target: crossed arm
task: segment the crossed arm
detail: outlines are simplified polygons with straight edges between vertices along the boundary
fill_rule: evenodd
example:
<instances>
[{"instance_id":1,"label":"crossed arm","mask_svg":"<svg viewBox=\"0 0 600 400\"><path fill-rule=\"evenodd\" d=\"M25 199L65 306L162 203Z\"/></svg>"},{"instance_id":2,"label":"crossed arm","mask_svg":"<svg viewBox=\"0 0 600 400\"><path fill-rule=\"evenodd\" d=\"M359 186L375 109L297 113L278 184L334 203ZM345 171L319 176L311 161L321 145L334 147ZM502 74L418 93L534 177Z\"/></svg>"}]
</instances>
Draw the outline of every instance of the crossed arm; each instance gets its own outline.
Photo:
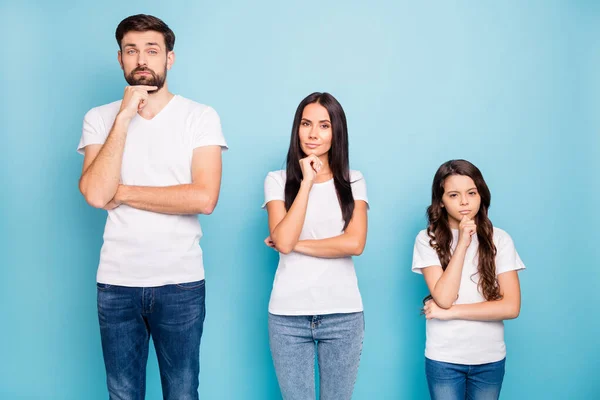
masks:
<instances>
[{"instance_id":1,"label":"crossed arm","mask_svg":"<svg viewBox=\"0 0 600 400\"><path fill-rule=\"evenodd\" d=\"M521 299L519 279L516 271L510 271L499 274L497 278L502 299L498 300L469 304L451 305L448 307L443 307L437 302L442 288L436 287L442 279L444 274L448 272L448 268L444 272L440 266L430 266L422 269L423 274L433 299L425 303L424 310L427 319L454 320L452 319L483 321L497 321L517 318L520 312ZM452 282L445 282L451 286L443 288L451 292L458 291L460 280Z\"/></svg>"},{"instance_id":2,"label":"crossed arm","mask_svg":"<svg viewBox=\"0 0 600 400\"><path fill-rule=\"evenodd\" d=\"M192 160L192 183L171 186L159 187L131 186L120 184L122 157L125 140L126 129L121 128L116 121L104 145L90 145L86 147L82 174L79 184L80 190L89 204L97 208L112 209L124 204L138 209L167 214L210 214L216 206L220 190L222 165L221 160L221 146L207 146L194 149Z\"/></svg>"},{"instance_id":3,"label":"crossed arm","mask_svg":"<svg viewBox=\"0 0 600 400\"><path fill-rule=\"evenodd\" d=\"M367 228L367 202L360 200L355 201L355 207L351 220L346 229L341 235L325 239L311 240L298 240L304 223L310 187L301 185L299 192L289 211L286 211L284 202L279 200L270 201L267 205L269 218L270 242L268 237L267 244L285 255L293 251L315 257L330 258L337 258L361 255L366 244Z\"/></svg>"}]
</instances>

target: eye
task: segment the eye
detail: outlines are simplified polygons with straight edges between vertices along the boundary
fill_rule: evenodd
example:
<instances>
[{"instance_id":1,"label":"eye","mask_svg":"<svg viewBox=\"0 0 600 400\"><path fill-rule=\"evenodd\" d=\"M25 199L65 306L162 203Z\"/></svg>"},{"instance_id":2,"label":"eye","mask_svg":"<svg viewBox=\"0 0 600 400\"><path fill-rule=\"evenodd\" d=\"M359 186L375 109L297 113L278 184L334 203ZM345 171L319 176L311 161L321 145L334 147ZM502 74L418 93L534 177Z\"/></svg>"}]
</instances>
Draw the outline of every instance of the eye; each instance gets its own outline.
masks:
<instances>
[{"instance_id":1,"label":"eye","mask_svg":"<svg viewBox=\"0 0 600 400\"><path fill-rule=\"evenodd\" d=\"M456 197L457 195L453 193L454 194L449 194L449 197L452 198Z\"/></svg>"},{"instance_id":2,"label":"eye","mask_svg":"<svg viewBox=\"0 0 600 400\"><path fill-rule=\"evenodd\" d=\"M126 53L130 55L132 55L136 53L137 52L133 49L128 49Z\"/></svg>"},{"instance_id":3,"label":"eye","mask_svg":"<svg viewBox=\"0 0 600 400\"><path fill-rule=\"evenodd\" d=\"M159 53L155 50L149 50L148 52L149 54L154 55L158 54Z\"/></svg>"},{"instance_id":4,"label":"eye","mask_svg":"<svg viewBox=\"0 0 600 400\"><path fill-rule=\"evenodd\" d=\"M322 126L321 124L321 128L325 130L330 128L331 127L327 124L323 124Z\"/></svg>"},{"instance_id":5,"label":"eye","mask_svg":"<svg viewBox=\"0 0 600 400\"><path fill-rule=\"evenodd\" d=\"M306 126L305 127L310 125L308 122L304 121L302 121L301 124L302 126Z\"/></svg>"},{"instance_id":6,"label":"eye","mask_svg":"<svg viewBox=\"0 0 600 400\"><path fill-rule=\"evenodd\" d=\"M477 192L473 191L468 193L473 196L477 195Z\"/></svg>"}]
</instances>

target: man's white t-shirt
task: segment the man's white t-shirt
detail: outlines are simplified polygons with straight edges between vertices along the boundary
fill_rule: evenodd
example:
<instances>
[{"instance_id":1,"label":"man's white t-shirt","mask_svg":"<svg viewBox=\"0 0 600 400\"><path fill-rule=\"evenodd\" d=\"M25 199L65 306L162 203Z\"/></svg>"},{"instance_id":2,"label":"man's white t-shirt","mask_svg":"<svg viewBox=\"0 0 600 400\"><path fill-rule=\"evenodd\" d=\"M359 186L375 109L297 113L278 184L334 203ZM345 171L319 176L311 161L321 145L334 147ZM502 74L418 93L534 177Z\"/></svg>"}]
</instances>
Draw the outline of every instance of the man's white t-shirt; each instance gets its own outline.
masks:
<instances>
[{"instance_id":1,"label":"man's white t-shirt","mask_svg":"<svg viewBox=\"0 0 600 400\"><path fill-rule=\"evenodd\" d=\"M499 361L505 358L506 352L504 337L504 321L482 321L452 320L446 321L433 319L426 322L426 347L425 354L427 358L437 361L469 365L477 365ZM458 297L454 304L468 304L484 302L485 299L478 289L479 274L477 269L478 263L478 238L474 235L465 257ZM497 249L497 254L495 259L496 267L496 276L509 271L526 269L515 249L512 239L505 231L494 227L493 241ZM429 243L430 239L425 229L417 235L414 247L412 271L416 273L422 274L422 269L431 266L442 266L436 252ZM451 248L453 253L458 241L459 230L452 229L453 237Z\"/></svg>"},{"instance_id":2,"label":"man's white t-shirt","mask_svg":"<svg viewBox=\"0 0 600 400\"><path fill-rule=\"evenodd\" d=\"M321 258L293 252L286 254L281 254L273 285L269 306L269 313L280 315L315 315L360 312L363 308L352 257L332 258ZM310 192L304 223L299 240L324 239L338 236L343 233L344 222L333 179L313 185ZM268 202L276 200L285 201L285 192L286 172L281 170L268 173L264 183L265 199L263 209ZM359 171L350 171L350 180L354 200L362 200L368 203L365 179Z\"/></svg>"},{"instance_id":3,"label":"man's white t-shirt","mask_svg":"<svg viewBox=\"0 0 600 400\"><path fill-rule=\"evenodd\" d=\"M197 215L170 215L140 210L124 204L108 212L97 276L97 282L102 283L134 287L151 287L196 281L204 279L202 251L199 245L202 232ZM218 115L212 108L175 95L165 107L151 120L147 120L136 114L129 126L123 156L121 172L121 183L125 185L161 187L192 183L191 165L193 150L198 147L215 145L227 149ZM83 155L86 145L103 144L108 136L122 102L118 101L91 109L84 118L83 131L78 150Z\"/></svg>"}]
</instances>

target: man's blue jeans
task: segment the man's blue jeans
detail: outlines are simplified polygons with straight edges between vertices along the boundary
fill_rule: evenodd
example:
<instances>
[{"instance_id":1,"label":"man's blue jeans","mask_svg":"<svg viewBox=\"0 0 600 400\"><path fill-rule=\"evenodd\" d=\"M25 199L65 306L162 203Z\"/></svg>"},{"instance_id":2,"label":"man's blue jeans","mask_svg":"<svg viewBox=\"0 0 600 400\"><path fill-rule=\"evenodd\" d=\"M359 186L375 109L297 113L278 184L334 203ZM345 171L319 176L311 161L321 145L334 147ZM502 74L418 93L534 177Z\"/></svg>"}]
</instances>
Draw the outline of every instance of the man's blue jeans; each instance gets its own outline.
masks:
<instances>
[{"instance_id":1,"label":"man's blue jeans","mask_svg":"<svg viewBox=\"0 0 600 400\"><path fill-rule=\"evenodd\" d=\"M191 400L198 399L199 351L205 315L205 281L201 280L196 282L145 288L118 286L98 283L97 287L99 320L104 360L106 369L108 389L111 400L133 400L144 399L146 386L146 368L150 337L152 337L158 360L164 399Z\"/></svg>"}]
</instances>

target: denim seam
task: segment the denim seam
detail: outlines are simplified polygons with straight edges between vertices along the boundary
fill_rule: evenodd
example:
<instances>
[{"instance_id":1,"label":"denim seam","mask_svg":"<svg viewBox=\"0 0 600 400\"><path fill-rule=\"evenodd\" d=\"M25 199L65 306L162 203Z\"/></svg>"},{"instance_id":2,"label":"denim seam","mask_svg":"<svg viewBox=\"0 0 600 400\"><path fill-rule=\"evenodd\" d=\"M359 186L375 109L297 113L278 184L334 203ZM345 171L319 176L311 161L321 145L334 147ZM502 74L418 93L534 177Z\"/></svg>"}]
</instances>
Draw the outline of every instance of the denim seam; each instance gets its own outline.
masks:
<instances>
[{"instance_id":1,"label":"denim seam","mask_svg":"<svg viewBox=\"0 0 600 400\"><path fill-rule=\"evenodd\" d=\"M153 308L155 303L155 290L153 287L151 290L151 295L150 308L149 313L151 313L153 312Z\"/></svg>"},{"instance_id":2,"label":"denim seam","mask_svg":"<svg viewBox=\"0 0 600 400\"><path fill-rule=\"evenodd\" d=\"M200 283L194 286L183 286L180 284L175 284L176 287L182 290L189 290L189 291L198 289L204 286L205 285L205 281L204 279L200 281Z\"/></svg>"}]
</instances>

